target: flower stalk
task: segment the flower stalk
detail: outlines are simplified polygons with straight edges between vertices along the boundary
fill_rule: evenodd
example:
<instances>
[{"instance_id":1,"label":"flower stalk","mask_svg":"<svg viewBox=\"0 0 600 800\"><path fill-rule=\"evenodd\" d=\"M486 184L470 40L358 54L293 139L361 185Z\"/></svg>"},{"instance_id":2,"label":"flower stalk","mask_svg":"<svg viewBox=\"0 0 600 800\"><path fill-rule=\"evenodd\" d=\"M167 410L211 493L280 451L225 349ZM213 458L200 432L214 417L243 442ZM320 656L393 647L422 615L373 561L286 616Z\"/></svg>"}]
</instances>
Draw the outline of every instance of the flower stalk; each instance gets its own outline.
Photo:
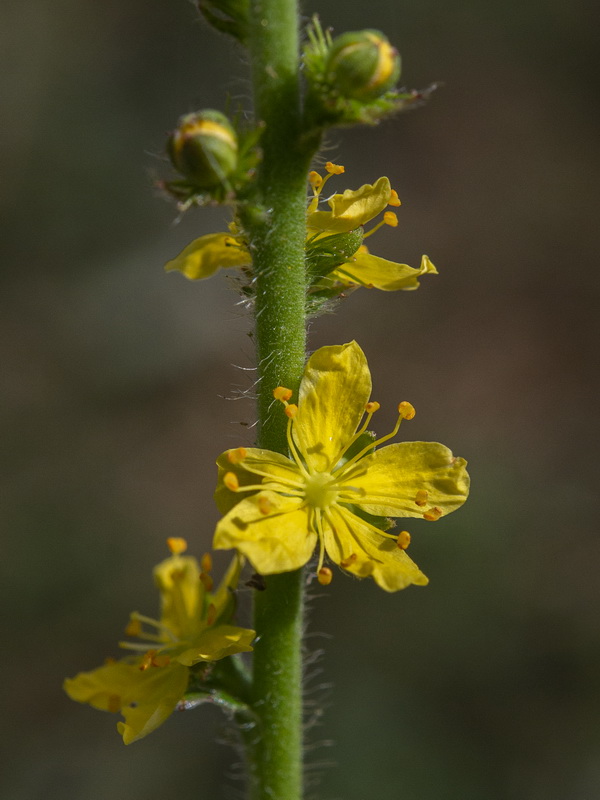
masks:
<instances>
[{"instance_id":1,"label":"flower stalk","mask_svg":"<svg viewBox=\"0 0 600 800\"><path fill-rule=\"evenodd\" d=\"M262 142L263 153L253 207L241 210L241 219L251 244L256 283L255 308L256 321L255 334L258 374L258 446L287 454L285 422L274 412L272 390L278 384L298 388L304 366L306 350L306 280L305 259L306 215L306 178L311 155L301 144L301 103L299 65L298 11L294 0L257 0L253 2L249 37L256 116L265 126ZM274 798L298 800L302 797L302 678L301 645L304 577L301 570L268 577L265 591L255 591L254 616L257 634L253 663L252 704L258 719L257 728L246 737L251 800Z\"/></svg>"}]
</instances>

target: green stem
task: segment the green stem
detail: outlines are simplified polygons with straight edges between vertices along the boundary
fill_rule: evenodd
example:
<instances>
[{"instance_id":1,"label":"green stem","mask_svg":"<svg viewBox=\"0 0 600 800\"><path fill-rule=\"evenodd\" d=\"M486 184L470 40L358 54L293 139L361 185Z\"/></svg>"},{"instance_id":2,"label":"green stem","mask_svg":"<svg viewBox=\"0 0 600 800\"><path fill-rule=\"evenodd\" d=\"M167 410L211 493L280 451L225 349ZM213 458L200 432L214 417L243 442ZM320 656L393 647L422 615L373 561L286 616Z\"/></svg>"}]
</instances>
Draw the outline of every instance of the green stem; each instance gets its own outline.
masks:
<instances>
[{"instance_id":1,"label":"green stem","mask_svg":"<svg viewBox=\"0 0 600 800\"><path fill-rule=\"evenodd\" d=\"M299 66L298 13L295 0L251 0L250 44L256 115L266 125L262 140L263 158L258 175L257 204L252 213L242 213L243 222L250 236L256 280L256 321L255 338L258 372L258 446L287 454L286 418L280 405L274 401L272 391L280 384L297 392L304 366L306 351L306 285L305 262L306 208L306 180L311 154L301 144L301 104ZM257 634L253 657L252 705L258 718L258 725L245 736L250 777L250 800L299 800L302 796L302 668L301 656L304 572L300 571L266 577L266 590L255 592L254 624Z\"/></svg>"}]
</instances>

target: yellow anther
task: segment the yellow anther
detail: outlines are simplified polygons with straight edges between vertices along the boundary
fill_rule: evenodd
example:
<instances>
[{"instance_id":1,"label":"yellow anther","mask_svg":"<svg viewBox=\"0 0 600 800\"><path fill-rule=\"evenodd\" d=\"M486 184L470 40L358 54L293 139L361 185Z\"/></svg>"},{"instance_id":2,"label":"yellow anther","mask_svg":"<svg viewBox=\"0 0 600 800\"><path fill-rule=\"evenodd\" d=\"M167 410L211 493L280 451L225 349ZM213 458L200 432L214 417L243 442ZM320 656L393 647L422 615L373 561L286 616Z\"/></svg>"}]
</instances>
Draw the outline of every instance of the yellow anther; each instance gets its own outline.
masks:
<instances>
[{"instance_id":1,"label":"yellow anther","mask_svg":"<svg viewBox=\"0 0 600 800\"><path fill-rule=\"evenodd\" d=\"M173 555L177 555L182 553L186 550L188 545L186 539L179 537L169 537L166 541L167 545L169 549Z\"/></svg>"},{"instance_id":2,"label":"yellow anther","mask_svg":"<svg viewBox=\"0 0 600 800\"><path fill-rule=\"evenodd\" d=\"M158 651L154 649L155 650L148 650L142 657L139 667L140 671L144 671L148 669L152 664L152 662Z\"/></svg>"},{"instance_id":3,"label":"yellow anther","mask_svg":"<svg viewBox=\"0 0 600 800\"><path fill-rule=\"evenodd\" d=\"M211 571L213 566L213 562L212 557L210 553L205 553L202 557L200 564L202 571L207 573Z\"/></svg>"},{"instance_id":4,"label":"yellow anther","mask_svg":"<svg viewBox=\"0 0 600 800\"><path fill-rule=\"evenodd\" d=\"M344 559L340 561L340 565L341 567L346 569L356 561L358 557L356 553L352 553L351 555Z\"/></svg>"},{"instance_id":5,"label":"yellow anther","mask_svg":"<svg viewBox=\"0 0 600 800\"><path fill-rule=\"evenodd\" d=\"M337 165L329 161L325 163L325 168L328 173L337 175L345 173L345 167L341 165Z\"/></svg>"},{"instance_id":6,"label":"yellow anther","mask_svg":"<svg viewBox=\"0 0 600 800\"><path fill-rule=\"evenodd\" d=\"M285 413L287 417L291 419L297 414L298 410L298 409L297 405L293 404L288 404L285 409Z\"/></svg>"},{"instance_id":7,"label":"yellow anther","mask_svg":"<svg viewBox=\"0 0 600 800\"><path fill-rule=\"evenodd\" d=\"M365 406L365 411L370 414L375 412L380 409L380 405L381 404L376 401L369 401Z\"/></svg>"},{"instance_id":8,"label":"yellow anther","mask_svg":"<svg viewBox=\"0 0 600 800\"><path fill-rule=\"evenodd\" d=\"M236 492L239 488L239 481L236 475L231 472L226 472L223 478L223 482L227 489L231 491Z\"/></svg>"},{"instance_id":9,"label":"yellow anther","mask_svg":"<svg viewBox=\"0 0 600 800\"><path fill-rule=\"evenodd\" d=\"M119 695L110 695L107 699L107 707L108 711L112 713L116 713L120 711L122 705L121 703L121 699Z\"/></svg>"},{"instance_id":10,"label":"yellow anther","mask_svg":"<svg viewBox=\"0 0 600 800\"><path fill-rule=\"evenodd\" d=\"M398 219L397 215L393 212L384 212L383 219L384 223L389 226L394 227L398 227Z\"/></svg>"},{"instance_id":11,"label":"yellow anther","mask_svg":"<svg viewBox=\"0 0 600 800\"><path fill-rule=\"evenodd\" d=\"M266 515L270 514L276 506L274 502L266 495L258 494L258 507L261 514Z\"/></svg>"},{"instance_id":12,"label":"yellow anther","mask_svg":"<svg viewBox=\"0 0 600 800\"><path fill-rule=\"evenodd\" d=\"M231 464L237 464L241 462L246 458L247 454L247 449L243 447L238 448L229 450L227 453L227 458Z\"/></svg>"},{"instance_id":13,"label":"yellow anther","mask_svg":"<svg viewBox=\"0 0 600 800\"><path fill-rule=\"evenodd\" d=\"M125 628L125 635L133 637L139 637L142 632L142 626L139 620L135 619L131 619Z\"/></svg>"},{"instance_id":14,"label":"yellow anther","mask_svg":"<svg viewBox=\"0 0 600 800\"><path fill-rule=\"evenodd\" d=\"M333 576L331 568L326 567L322 567L317 574L318 581L321 585L325 586L330 584L332 580Z\"/></svg>"},{"instance_id":15,"label":"yellow anther","mask_svg":"<svg viewBox=\"0 0 600 800\"><path fill-rule=\"evenodd\" d=\"M423 515L423 519L430 521L437 521L442 515L442 510L438 507L433 507Z\"/></svg>"},{"instance_id":16,"label":"yellow anther","mask_svg":"<svg viewBox=\"0 0 600 800\"><path fill-rule=\"evenodd\" d=\"M427 490L418 490L414 501L417 506L422 507L427 504L428 494Z\"/></svg>"},{"instance_id":17,"label":"yellow anther","mask_svg":"<svg viewBox=\"0 0 600 800\"><path fill-rule=\"evenodd\" d=\"M405 550L407 549L411 541L411 536L409 532L405 531L401 531L398 535L397 541L397 545L400 549Z\"/></svg>"},{"instance_id":18,"label":"yellow anther","mask_svg":"<svg viewBox=\"0 0 600 800\"><path fill-rule=\"evenodd\" d=\"M387 204L393 207L399 207L401 204L398 194L395 190L392 189L390 199Z\"/></svg>"},{"instance_id":19,"label":"yellow anther","mask_svg":"<svg viewBox=\"0 0 600 800\"><path fill-rule=\"evenodd\" d=\"M280 386L273 390L273 395L275 399L285 403L291 398L293 393L292 390L281 386Z\"/></svg>"},{"instance_id":20,"label":"yellow anther","mask_svg":"<svg viewBox=\"0 0 600 800\"><path fill-rule=\"evenodd\" d=\"M315 171L310 171L308 177L309 182L313 189L319 188L323 183L323 179L319 173Z\"/></svg>"},{"instance_id":21,"label":"yellow anther","mask_svg":"<svg viewBox=\"0 0 600 800\"><path fill-rule=\"evenodd\" d=\"M209 626L213 625L216 619L217 615L217 610L214 604L211 603L208 608L207 612L206 621L207 625Z\"/></svg>"},{"instance_id":22,"label":"yellow anther","mask_svg":"<svg viewBox=\"0 0 600 800\"><path fill-rule=\"evenodd\" d=\"M162 655L157 655L152 659L151 664L154 667L163 667L167 666L170 662L170 657L166 654L160 654Z\"/></svg>"},{"instance_id":23,"label":"yellow anther","mask_svg":"<svg viewBox=\"0 0 600 800\"><path fill-rule=\"evenodd\" d=\"M410 420L414 418L416 414L416 410L412 404L406 401L401 401L398 406L398 411L401 416L406 420Z\"/></svg>"},{"instance_id":24,"label":"yellow anther","mask_svg":"<svg viewBox=\"0 0 600 800\"><path fill-rule=\"evenodd\" d=\"M211 591L214 585L212 577L206 572L200 572L199 578L203 586L206 591Z\"/></svg>"}]
</instances>

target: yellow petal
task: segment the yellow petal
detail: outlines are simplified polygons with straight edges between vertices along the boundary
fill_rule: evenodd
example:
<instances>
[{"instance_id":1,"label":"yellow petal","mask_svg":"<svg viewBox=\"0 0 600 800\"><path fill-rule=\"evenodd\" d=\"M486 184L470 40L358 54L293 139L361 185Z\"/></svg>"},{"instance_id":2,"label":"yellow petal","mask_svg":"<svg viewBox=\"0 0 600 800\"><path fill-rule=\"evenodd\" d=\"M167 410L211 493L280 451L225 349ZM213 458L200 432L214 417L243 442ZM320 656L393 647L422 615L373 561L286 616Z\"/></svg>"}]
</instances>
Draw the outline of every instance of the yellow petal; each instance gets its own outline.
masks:
<instances>
[{"instance_id":1,"label":"yellow petal","mask_svg":"<svg viewBox=\"0 0 600 800\"><path fill-rule=\"evenodd\" d=\"M293 431L299 447L309 466L318 471L325 472L330 471L339 459L343 449L358 428L371 392L371 378L366 358L358 344L354 341L344 345L322 347L311 356L306 365L299 392L298 411L294 419Z\"/></svg>"},{"instance_id":2,"label":"yellow petal","mask_svg":"<svg viewBox=\"0 0 600 800\"><path fill-rule=\"evenodd\" d=\"M302 500L298 498L283 497L273 492L264 492L247 498L238 503L217 525L213 545L215 549L226 549L235 548L247 557L257 571L263 574L271 574L285 572L297 569L306 563L314 551L317 537L315 531L309 530L307 509L300 508ZM266 514L261 511L259 498L266 499L272 506L270 513Z\"/></svg>"},{"instance_id":3,"label":"yellow petal","mask_svg":"<svg viewBox=\"0 0 600 800\"><path fill-rule=\"evenodd\" d=\"M194 634L200 622L203 596L203 589L199 578L200 568L196 559L191 556L174 555L166 559L155 567L153 572L155 583L160 592L161 598L161 622L168 626L177 639L182 639Z\"/></svg>"},{"instance_id":4,"label":"yellow petal","mask_svg":"<svg viewBox=\"0 0 600 800\"><path fill-rule=\"evenodd\" d=\"M126 745L149 734L165 721L182 698L187 687L189 670L175 661L163 667L150 667L142 672L138 665L129 661L118 661L89 672L79 673L75 678L64 681L64 688L71 699L88 704L98 709L115 712L120 711L125 720L117 725Z\"/></svg>"},{"instance_id":5,"label":"yellow petal","mask_svg":"<svg viewBox=\"0 0 600 800\"><path fill-rule=\"evenodd\" d=\"M202 661L216 661L233 654L243 652L248 652L252 650L251 643L257 634L252 630L229 625L221 625L206 629L193 643L191 647L188 647L178 654L173 656L178 663L189 666Z\"/></svg>"},{"instance_id":6,"label":"yellow petal","mask_svg":"<svg viewBox=\"0 0 600 800\"><path fill-rule=\"evenodd\" d=\"M461 458L454 458L451 451L442 444L425 442L402 442L389 445L360 460L354 469L344 476L343 483L365 493L353 501L370 514L381 516L422 517L430 507L438 507L444 515L461 506L466 500L469 489L469 478L466 468L466 461ZM423 504L424 493L427 501Z\"/></svg>"},{"instance_id":7,"label":"yellow petal","mask_svg":"<svg viewBox=\"0 0 600 800\"><path fill-rule=\"evenodd\" d=\"M347 190L342 194L336 194L328 201L331 211L316 211L308 214L307 225L309 229L333 232L347 232L363 225L375 217L386 208L391 197L391 190L390 183L387 177L380 177L374 185L366 184L355 191Z\"/></svg>"},{"instance_id":8,"label":"yellow petal","mask_svg":"<svg viewBox=\"0 0 600 800\"><path fill-rule=\"evenodd\" d=\"M228 455L230 451L226 451L217 459L218 471L217 489L214 496L218 509L224 515L248 495L242 492L231 492L223 483L224 475L230 472L236 475L239 482L240 488L250 485L261 484L263 480L262 476L256 474L251 471L253 468L272 476L273 480L298 481L299 477L299 472L295 462L285 456L271 451L258 448L246 448L246 457L241 461L232 463Z\"/></svg>"},{"instance_id":9,"label":"yellow petal","mask_svg":"<svg viewBox=\"0 0 600 800\"><path fill-rule=\"evenodd\" d=\"M325 544L328 555L336 563L344 562L344 569L360 578L372 577L379 586L389 592L398 591L410 585L426 585L429 581L404 550L399 549L395 540L382 536L380 531L347 510L339 507L332 509L330 515L333 528L325 529ZM351 560L352 555L357 557Z\"/></svg>"},{"instance_id":10,"label":"yellow petal","mask_svg":"<svg viewBox=\"0 0 600 800\"><path fill-rule=\"evenodd\" d=\"M165 271L171 271L176 270L182 272L188 279L195 280L211 277L219 268L249 266L252 262L251 257L245 248L229 233L215 233L203 236L193 241L177 256L165 265Z\"/></svg>"},{"instance_id":11,"label":"yellow petal","mask_svg":"<svg viewBox=\"0 0 600 800\"><path fill-rule=\"evenodd\" d=\"M413 290L418 288L420 284L418 278L424 274L438 274L437 269L426 255L422 256L420 269L413 268L405 264L396 263L373 255L367 252L358 251L351 261L337 268L330 276L347 285L357 284L386 291L407 290Z\"/></svg>"}]
</instances>

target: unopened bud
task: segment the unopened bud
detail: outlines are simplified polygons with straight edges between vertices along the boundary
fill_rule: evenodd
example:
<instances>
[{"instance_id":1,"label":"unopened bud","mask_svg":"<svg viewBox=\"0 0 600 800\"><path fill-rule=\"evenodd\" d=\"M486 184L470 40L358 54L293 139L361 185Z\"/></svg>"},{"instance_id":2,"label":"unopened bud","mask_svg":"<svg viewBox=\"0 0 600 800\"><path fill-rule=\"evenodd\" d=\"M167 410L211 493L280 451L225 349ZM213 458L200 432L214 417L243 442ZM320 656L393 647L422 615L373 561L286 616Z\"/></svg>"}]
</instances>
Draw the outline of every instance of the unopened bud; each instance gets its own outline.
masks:
<instances>
[{"instance_id":1,"label":"unopened bud","mask_svg":"<svg viewBox=\"0 0 600 800\"><path fill-rule=\"evenodd\" d=\"M223 183L237 167L238 145L236 132L225 115L215 110L204 110L199 112L186 115L180 118L177 129L170 135L167 145L168 154L175 169L201 189L212 189Z\"/></svg>"},{"instance_id":2,"label":"unopened bud","mask_svg":"<svg viewBox=\"0 0 600 800\"><path fill-rule=\"evenodd\" d=\"M348 32L334 39L329 55L327 68L328 78L344 97L364 101L375 100L393 87L400 77L400 57L396 49L392 47L387 38L378 30L366 30L357 32Z\"/></svg>"}]
</instances>

